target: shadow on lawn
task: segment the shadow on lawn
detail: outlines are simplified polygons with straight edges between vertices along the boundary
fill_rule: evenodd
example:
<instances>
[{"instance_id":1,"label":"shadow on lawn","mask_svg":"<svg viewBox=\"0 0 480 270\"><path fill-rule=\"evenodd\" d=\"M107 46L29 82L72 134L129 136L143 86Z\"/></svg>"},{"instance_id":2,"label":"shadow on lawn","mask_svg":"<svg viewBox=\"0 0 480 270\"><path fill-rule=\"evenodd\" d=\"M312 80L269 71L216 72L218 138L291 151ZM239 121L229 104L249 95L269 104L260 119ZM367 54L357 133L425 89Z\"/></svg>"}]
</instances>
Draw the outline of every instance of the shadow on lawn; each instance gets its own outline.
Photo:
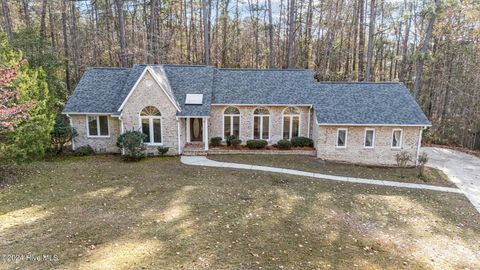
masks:
<instances>
[{"instance_id":1,"label":"shadow on lawn","mask_svg":"<svg viewBox=\"0 0 480 270\"><path fill-rule=\"evenodd\" d=\"M20 262L16 264L0 263L1 267L40 269L58 268L63 269L129 269L133 268L174 269L230 268L237 269L276 268L314 269L318 268L349 269L356 265L361 269L444 268L479 267L479 216L464 197L460 195L313 180L306 178L256 172L184 166L176 159L150 159L137 163L121 163L116 157L77 158L66 162L37 163L41 173L34 175L19 187L14 187L0 194L2 209L1 224L10 224L1 228L0 247L8 254L58 254L59 262Z\"/></svg>"}]
</instances>

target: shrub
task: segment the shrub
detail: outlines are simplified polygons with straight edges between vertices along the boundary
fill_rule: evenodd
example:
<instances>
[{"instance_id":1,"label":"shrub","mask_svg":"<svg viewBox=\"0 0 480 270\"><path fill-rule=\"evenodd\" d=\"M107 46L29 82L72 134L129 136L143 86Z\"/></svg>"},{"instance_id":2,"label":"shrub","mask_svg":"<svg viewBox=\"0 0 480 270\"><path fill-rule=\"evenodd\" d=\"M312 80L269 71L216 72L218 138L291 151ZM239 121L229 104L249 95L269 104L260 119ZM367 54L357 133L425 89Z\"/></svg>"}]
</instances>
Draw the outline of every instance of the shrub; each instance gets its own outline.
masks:
<instances>
[{"instance_id":1,"label":"shrub","mask_svg":"<svg viewBox=\"0 0 480 270\"><path fill-rule=\"evenodd\" d=\"M424 172L425 166L427 163L429 159L427 154L424 152L418 157L419 169L419 175L420 177L424 177Z\"/></svg>"},{"instance_id":2,"label":"shrub","mask_svg":"<svg viewBox=\"0 0 480 270\"><path fill-rule=\"evenodd\" d=\"M93 155L95 152L93 148L89 145L85 146L78 147L74 152L74 155L79 156L84 156Z\"/></svg>"},{"instance_id":3,"label":"shrub","mask_svg":"<svg viewBox=\"0 0 480 270\"><path fill-rule=\"evenodd\" d=\"M241 144L242 142L242 140L238 139L234 138L236 139L232 139L231 141L231 145L233 146L237 146Z\"/></svg>"},{"instance_id":4,"label":"shrub","mask_svg":"<svg viewBox=\"0 0 480 270\"><path fill-rule=\"evenodd\" d=\"M211 143L212 147L217 147L221 145L222 139L221 137L215 137L211 138Z\"/></svg>"},{"instance_id":5,"label":"shrub","mask_svg":"<svg viewBox=\"0 0 480 270\"><path fill-rule=\"evenodd\" d=\"M269 143L265 140L249 140L246 142L246 146L251 149L260 149L265 148L268 144Z\"/></svg>"},{"instance_id":6,"label":"shrub","mask_svg":"<svg viewBox=\"0 0 480 270\"><path fill-rule=\"evenodd\" d=\"M159 155L163 156L164 155L169 151L169 147L159 146L158 148L157 146L157 150L159 154Z\"/></svg>"},{"instance_id":7,"label":"shrub","mask_svg":"<svg viewBox=\"0 0 480 270\"><path fill-rule=\"evenodd\" d=\"M226 140L227 146L231 146L232 144L232 140L235 140L236 138L236 136L234 135L230 135L226 137Z\"/></svg>"},{"instance_id":8,"label":"shrub","mask_svg":"<svg viewBox=\"0 0 480 270\"><path fill-rule=\"evenodd\" d=\"M292 145L290 141L285 139L284 139L277 141L277 145L279 149L286 150L290 149Z\"/></svg>"},{"instance_id":9,"label":"shrub","mask_svg":"<svg viewBox=\"0 0 480 270\"><path fill-rule=\"evenodd\" d=\"M313 140L309 138L305 137L293 137L290 141L293 147L306 147L313 146Z\"/></svg>"},{"instance_id":10,"label":"shrub","mask_svg":"<svg viewBox=\"0 0 480 270\"><path fill-rule=\"evenodd\" d=\"M68 121L65 117L59 116L56 121L54 125L53 129L50 134L51 136L51 148L54 153L59 154L62 152L66 143L70 142L78 135L75 129L71 127Z\"/></svg>"},{"instance_id":11,"label":"shrub","mask_svg":"<svg viewBox=\"0 0 480 270\"><path fill-rule=\"evenodd\" d=\"M400 166L400 171L402 179L404 176L404 168L407 167L408 163L408 162L412 160L411 155L406 151L401 151L400 153L396 154L396 161L399 168Z\"/></svg>"},{"instance_id":12,"label":"shrub","mask_svg":"<svg viewBox=\"0 0 480 270\"><path fill-rule=\"evenodd\" d=\"M141 159L146 155L142 152L145 148L143 141L145 135L139 131L135 131L131 130L124 133L119 136L116 144L120 149L124 151L124 158L128 160L137 161Z\"/></svg>"}]
</instances>

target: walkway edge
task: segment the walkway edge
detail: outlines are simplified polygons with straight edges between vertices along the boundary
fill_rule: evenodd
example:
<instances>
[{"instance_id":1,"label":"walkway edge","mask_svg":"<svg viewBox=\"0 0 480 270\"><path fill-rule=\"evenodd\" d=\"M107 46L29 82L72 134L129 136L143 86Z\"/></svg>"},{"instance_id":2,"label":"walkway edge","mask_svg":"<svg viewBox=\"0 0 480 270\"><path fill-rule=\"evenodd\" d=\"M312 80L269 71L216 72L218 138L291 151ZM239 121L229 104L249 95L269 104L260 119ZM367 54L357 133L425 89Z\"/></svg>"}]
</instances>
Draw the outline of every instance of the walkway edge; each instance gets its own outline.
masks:
<instances>
[{"instance_id":1,"label":"walkway edge","mask_svg":"<svg viewBox=\"0 0 480 270\"><path fill-rule=\"evenodd\" d=\"M228 168L252 170L280 173L299 176L311 177L323 180L327 180L374 185L394 187L415 189L419 189L443 192L457 193L464 194L461 190L457 188L444 187L422 184L406 183L387 180L370 179L350 177L330 175L282 168L235 163L221 162L211 160L203 156L181 156L181 162L188 165L224 168Z\"/></svg>"}]
</instances>

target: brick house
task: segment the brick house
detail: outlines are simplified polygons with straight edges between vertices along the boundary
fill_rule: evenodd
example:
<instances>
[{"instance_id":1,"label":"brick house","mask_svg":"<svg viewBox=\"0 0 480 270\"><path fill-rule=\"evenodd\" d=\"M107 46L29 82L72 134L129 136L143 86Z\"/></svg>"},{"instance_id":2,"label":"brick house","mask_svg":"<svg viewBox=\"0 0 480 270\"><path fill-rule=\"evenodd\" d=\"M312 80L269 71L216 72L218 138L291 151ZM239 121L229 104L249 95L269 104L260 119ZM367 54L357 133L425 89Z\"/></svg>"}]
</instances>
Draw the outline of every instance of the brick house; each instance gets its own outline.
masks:
<instances>
[{"instance_id":1,"label":"brick house","mask_svg":"<svg viewBox=\"0 0 480 270\"><path fill-rule=\"evenodd\" d=\"M315 82L311 70L232 69L216 68L209 66L172 65L135 65L131 68L88 68L67 103L63 111L70 119L71 126L77 130L78 134L73 143L73 148L90 144L97 152L120 152L115 143L117 138L125 130L139 130L146 135L145 142L148 152L154 153L158 145L169 146L169 155L181 155L186 145L196 143L208 150L208 143L212 137L223 137L234 135L244 142L251 139L263 139L273 144L280 140L300 136L312 138L318 158L356 163L383 165L395 164L395 155L400 151L407 151L414 157L418 157L423 129L431 124L403 84L386 82L374 83Z\"/></svg>"}]
</instances>

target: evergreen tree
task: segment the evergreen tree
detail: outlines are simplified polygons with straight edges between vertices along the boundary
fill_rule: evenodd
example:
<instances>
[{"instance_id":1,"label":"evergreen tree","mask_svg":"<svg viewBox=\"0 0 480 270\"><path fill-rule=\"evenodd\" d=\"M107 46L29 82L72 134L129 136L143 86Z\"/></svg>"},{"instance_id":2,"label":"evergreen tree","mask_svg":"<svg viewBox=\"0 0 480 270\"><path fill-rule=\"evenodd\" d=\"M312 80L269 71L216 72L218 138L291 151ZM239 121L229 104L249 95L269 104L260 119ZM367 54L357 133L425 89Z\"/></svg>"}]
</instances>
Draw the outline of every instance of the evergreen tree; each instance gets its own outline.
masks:
<instances>
[{"instance_id":1,"label":"evergreen tree","mask_svg":"<svg viewBox=\"0 0 480 270\"><path fill-rule=\"evenodd\" d=\"M0 68L5 68L18 67L16 77L10 82L12 87L17 88L19 92L15 102L19 104L33 104L28 111L28 119L22 119L15 123L15 128L4 134L0 147L0 158L6 158L10 160L21 161L27 161L42 157L49 146L50 140L50 133L53 127L56 113L55 106L56 100L49 91L45 73L42 68L31 68L28 63L21 64L23 57L22 53L13 50L9 45L5 36L3 34L0 38Z\"/></svg>"}]
</instances>

